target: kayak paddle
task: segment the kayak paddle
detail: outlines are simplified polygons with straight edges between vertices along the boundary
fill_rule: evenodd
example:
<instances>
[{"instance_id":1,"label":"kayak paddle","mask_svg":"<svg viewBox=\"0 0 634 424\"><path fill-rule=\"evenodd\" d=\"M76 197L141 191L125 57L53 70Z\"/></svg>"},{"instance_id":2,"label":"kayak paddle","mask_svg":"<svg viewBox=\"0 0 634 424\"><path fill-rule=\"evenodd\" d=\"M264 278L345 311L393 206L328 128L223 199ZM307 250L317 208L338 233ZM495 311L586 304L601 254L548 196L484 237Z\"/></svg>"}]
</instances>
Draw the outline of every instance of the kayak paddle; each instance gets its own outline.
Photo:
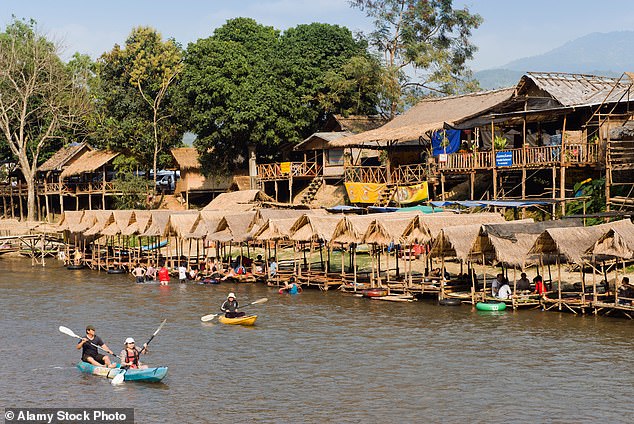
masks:
<instances>
[{"instance_id":1,"label":"kayak paddle","mask_svg":"<svg viewBox=\"0 0 634 424\"><path fill-rule=\"evenodd\" d=\"M222 314L222 312L218 313L206 315L200 318L202 322L207 322L212 320L217 316ZM252 305L264 303L268 301L268 298L262 298L255 301L245 305L241 306L239 306L239 309L241 309Z\"/></svg>"},{"instance_id":2,"label":"kayak paddle","mask_svg":"<svg viewBox=\"0 0 634 424\"><path fill-rule=\"evenodd\" d=\"M70 329L66 327L62 326L59 326L59 331L65 334L78 339L82 339L84 338L76 334ZM94 343L90 342L90 344L98 349L99 349L106 353L110 354L109 352L104 349L100 346L94 344ZM112 355L120 359L122 359L117 355L113 354Z\"/></svg>"},{"instance_id":3,"label":"kayak paddle","mask_svg":"<svg viewBox=\"0 0 634 424\"><path fill-rule=\"evenodd\" d=\"M118 374L112 379L111 383L112 385L116 385L121 384L124 380L126 370L125 368L122 372ZM166 323L166 319L162 321L162 322L155 332L154 332L150 338L145 344L142 350L140 351L144 350L158 333L164 325Z\"/></svg>"}]
</instances>

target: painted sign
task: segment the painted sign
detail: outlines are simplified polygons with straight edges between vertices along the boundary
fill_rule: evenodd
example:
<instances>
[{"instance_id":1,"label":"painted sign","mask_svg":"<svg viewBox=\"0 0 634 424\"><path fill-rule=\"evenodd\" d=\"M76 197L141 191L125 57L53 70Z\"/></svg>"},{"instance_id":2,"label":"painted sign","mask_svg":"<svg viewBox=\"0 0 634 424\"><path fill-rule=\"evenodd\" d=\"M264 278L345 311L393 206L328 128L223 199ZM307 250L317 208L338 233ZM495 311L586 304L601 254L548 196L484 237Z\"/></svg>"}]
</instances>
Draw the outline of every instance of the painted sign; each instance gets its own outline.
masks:
<instances>
[{"instance_id":1,"label":"painted sign","mask_svg":"<svg viewBox=\"0 0 634 424\"><path fill-rule=\"evenodd\" d=\"M505 167L512 166L513 164L513 158L512 151L498 151L500 152L496 152L496 166L501 167Z\"/></svg>"},{"instance_id":2,"label":"painted sign","mask_svg":"<svg viewBox=\"0 0 634 424\"><path fill-rule=\"evenodd\" d=\"M281 162L280 165L280 172L283 174L290 174L291 170L291 162Z\"/></svg>"},{"instance_id":3,"label":"painted sign","mask_svg":"<svg viewBox=\"0 0 634 424\"><path fill-rule=\"evenodd\" d=\"M379 199L381 193L385 188L386 184L351 182L345 182L345 186L350 202L354 204L375 204ZM409 186L398 186L394 196L394 201L403 204L417 203L423 201L428 200L428 186L426 181L420 184Z\"/></svg>"}]
</instances>

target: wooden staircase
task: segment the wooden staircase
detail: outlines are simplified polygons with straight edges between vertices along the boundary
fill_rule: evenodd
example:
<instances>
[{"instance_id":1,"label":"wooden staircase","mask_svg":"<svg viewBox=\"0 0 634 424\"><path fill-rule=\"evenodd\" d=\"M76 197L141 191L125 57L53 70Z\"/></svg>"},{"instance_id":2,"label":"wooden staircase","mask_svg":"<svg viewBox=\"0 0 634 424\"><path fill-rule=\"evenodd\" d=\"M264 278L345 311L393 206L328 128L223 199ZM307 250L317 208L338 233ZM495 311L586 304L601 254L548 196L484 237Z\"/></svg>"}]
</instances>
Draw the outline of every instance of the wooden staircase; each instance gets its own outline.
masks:
<instances>
[{"instance_id":1,"label":"wooden staircase","mask_svg":"<svg viewBox=\"0 0 634 424\"><path fill-rule=\"evenodd\" d=\"M394 196L397 190L397 184L388 183L385 187L380 193L377 201L374 206L384 207L388 207Z\"/></svg>"},{"instance_id":2,"label":"wooden staircase","mask_svg":"<svg viewBox=\"0 0 634 424\"><path fill-rule=\"evenodd\" d=\"M309 204L315 197L318 191L323 183L323 177L315 177L311 182L304 193L300 201L301 204Z\"/></svg>"}]
</instances>

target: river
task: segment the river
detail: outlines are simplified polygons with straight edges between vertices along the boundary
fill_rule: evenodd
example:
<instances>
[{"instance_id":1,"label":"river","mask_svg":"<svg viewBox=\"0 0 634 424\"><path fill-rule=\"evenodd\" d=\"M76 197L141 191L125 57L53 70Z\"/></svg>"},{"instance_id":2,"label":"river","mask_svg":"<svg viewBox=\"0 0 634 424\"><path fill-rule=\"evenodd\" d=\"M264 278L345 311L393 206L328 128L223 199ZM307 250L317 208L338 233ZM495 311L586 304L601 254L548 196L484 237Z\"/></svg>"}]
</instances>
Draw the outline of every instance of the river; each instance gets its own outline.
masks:
<instances>
[{"instance_id":1,"label":"river","mask_svg":"<svg viewBox=\"0 0 634 424\"><path fill-rule=\"evenodd\" d=\"M632 395L634 377L633 322L622 319L533 311L478 312L470 306L442 307L431 301L400 303L375 301L332 292L306 290L297 296L279 295L275 289L253 284L189 285L136 285L126 275L109 275L86 270L69 271L50 260L45 269L20 258L1 258L0 307L0 398L5 407L132 407L137 423L253 422L268 423L561 422L634 422ZM87 323L97 326L97 332L115 353L121 350L125 337L132 336L140 343L148 339L164 318L168 321L150 346L147 364L169 366L168 376L159 384L129 383L113 387L102 377L82 374L74 367L80 356L74 339L57 331L61 324L81 335ZM260 316L254 328L200 322L199 316L215 312L229 291L235 291L242 304L267 296L269 301L249 308Z\"/></svg>"}]
</instances>

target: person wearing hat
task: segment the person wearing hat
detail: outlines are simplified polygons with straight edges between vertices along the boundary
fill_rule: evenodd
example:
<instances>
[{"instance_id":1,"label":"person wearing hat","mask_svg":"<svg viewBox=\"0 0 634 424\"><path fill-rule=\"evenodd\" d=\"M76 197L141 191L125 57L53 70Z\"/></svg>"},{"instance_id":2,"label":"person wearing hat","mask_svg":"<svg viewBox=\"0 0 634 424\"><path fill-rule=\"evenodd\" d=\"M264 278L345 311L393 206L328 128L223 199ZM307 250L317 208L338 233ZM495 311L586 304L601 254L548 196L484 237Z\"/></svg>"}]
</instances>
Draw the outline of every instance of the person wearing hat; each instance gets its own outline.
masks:
<instances>
[{"instance_id":1,"label":"person wearing hat","mask_svg":"<svg viewBox=\"0 0 634 424\"><path fill-rule=\"evenodd\" d=\"M234 293L232 292L227 296L227 300L225 300L221 306L221 311L225 313L225 317L230 318L242 317L246 313L238 311L238 302Z\"/></svg>"},{"instance_id":2,"label":"person wearing hat","mask_svg":"<svg viewBox=\"0 0 634 424\"><path fill-rule=\"evenodd\" d=\"M86 328L86 337L82 338L75 348L82 349L82 361L89 363L96 366L106 366L112 369L117 365L111 362L109 357L100 353L99 352L96 346L99 346L109 354L114 356L114 354L103 341L100 337L95 334L95 327L89 324Z\"/></svg>"},{"instance_id":3,"label":"person wearing hat","mask_svg":"<svg viewBox=\"0 0 634 424\"><path fill-rule=\"evenodd\" d=\"M147 353L147 344L144 344L142 349L138 349L135 345L135 340L131 337L127 337L124 343L124 348L121 352L119 356L121 359L121 366L125 368L142 369L148 368L147 365L142 364L139 360L141 354Z\"/></svg>"}]
</instances>

